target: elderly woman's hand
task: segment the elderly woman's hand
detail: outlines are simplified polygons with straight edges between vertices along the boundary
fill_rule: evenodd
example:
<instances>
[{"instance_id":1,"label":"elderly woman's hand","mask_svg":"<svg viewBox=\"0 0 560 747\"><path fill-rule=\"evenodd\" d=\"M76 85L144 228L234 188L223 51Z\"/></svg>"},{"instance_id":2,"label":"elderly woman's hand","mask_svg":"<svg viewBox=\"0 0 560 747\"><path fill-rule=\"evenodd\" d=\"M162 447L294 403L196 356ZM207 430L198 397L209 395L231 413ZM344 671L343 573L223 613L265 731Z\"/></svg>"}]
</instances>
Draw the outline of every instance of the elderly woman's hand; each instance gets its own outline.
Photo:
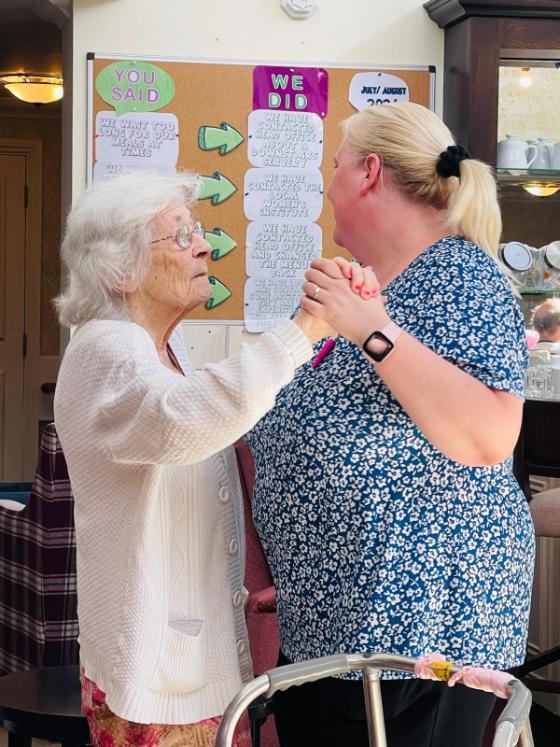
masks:
<instances>
[{"instance_id":1,"label":"elderly woman's hand","mask_svg":"<svg viewBox=\"0 0 560 747\"><path fill-rule=\"evenodd\" d=\"M336 335L336 330L322 318L318 315L314 315L303 309L299 309L295 316L293 317L293 321L299 326L302 331L308 338L311 344L312 344L326 337L330 337Z\"/></svg>"},{"instance_id":2,"label":"elderly woman's hand","mask_svg":"<svg viewBox=\"0 0 560 747\"><path fill-rule=\"evenodd\" d=\"M360 346L373 330L383 328L390 320L385 310L385 299L381 296L379 283L371 268L348 262L342 258L338 257L334 259L319 258L313 261L305 274L306 280L303 286L304 294L300 303L302 309L330 324L336 331Z\"/></svg>"}]
</instances>

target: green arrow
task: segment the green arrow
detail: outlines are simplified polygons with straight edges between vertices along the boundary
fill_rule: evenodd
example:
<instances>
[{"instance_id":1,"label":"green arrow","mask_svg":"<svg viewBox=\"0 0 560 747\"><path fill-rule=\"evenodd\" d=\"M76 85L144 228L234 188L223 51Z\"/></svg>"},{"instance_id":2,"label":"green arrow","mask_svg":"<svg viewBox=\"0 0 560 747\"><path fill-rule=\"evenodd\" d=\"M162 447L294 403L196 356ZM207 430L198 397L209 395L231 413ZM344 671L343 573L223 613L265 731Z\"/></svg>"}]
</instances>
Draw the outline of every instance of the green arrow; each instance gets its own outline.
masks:
<instances>
[{"instance_id":1,"label":"green arrow","mask_svg":"<svg viewBox=\"0 0 560 747\"><path fill-rule=\"evenodd\" d=\"M237 247L237 243L228 233L217 227L216 227L211 231L205 232L205 239L212 247L211 256L213 260L217 260L225 256L235 248Z\"/></svg>"},{"instance_id":2,"label":"green arrow","mask_svg":"<svg viewBox=\"0 0 560 747\"><path fill-rule=\"evenodd\" d=\"M201 189L198 195L198 199L211 199L213 205L217 205L231 197L238 189L229 179L219 172L214 172L213 176L200 176Z\"/></svg>"},{"instance_id":3,"label":"green arrow","mask_svg":"<svg viewBox=\"0 0 560 747\"><path fill-rule=\"evenodd\" d=\"M240 145L246 139L238 131L226 122L222 122L219 127L207 126L203 126L199 128L198 139L199 148L203 150L210 150L218 148L221 155L226 155Z\"/></svg>"},{"instance_id":4,"label":"green arrow","mask_svg":"<svg viewBox=\"0 0 560 747\"><path fill-rule=\"evenodd\" d=\"M208 310L212 309L218 306L226 300L232 295L231 291L219 280L213 276L209 276L208 279L212 287L212 293L205 305Z\"/></svg>"}]
</instances>

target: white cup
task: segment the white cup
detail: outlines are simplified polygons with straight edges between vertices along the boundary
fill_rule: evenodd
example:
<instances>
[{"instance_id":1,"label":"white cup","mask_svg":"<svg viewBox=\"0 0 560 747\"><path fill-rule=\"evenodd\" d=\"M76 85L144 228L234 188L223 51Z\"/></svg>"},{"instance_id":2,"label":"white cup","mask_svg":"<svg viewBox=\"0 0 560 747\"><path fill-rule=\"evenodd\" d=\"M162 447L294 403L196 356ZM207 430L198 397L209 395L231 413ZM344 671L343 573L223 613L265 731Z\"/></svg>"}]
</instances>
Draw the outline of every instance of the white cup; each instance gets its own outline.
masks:
<instances>
[{"instance_id":1,"label":"white cup","mask_svg":"<svg viewBox=\"0 0 560 747\"><path fill-rule=\"evenodd\" d=\"M522 170L527 169L533 164L537 157L538 152L537 147L534 143L528 145L527 142L515 136L507 135L505 139L498 142L497 149L497 167L507 169L518 169Z\"/></svg>"},{"instance_id":2,"label":"white cup","mask_svg":"<svg viewBox=\"0 0 560 747\"><path fill-rule=\"evenodd\" d=\"M537 150L537 154L535 160L531 163L530 168L533 170L547 170L552 168L552 153L553 145L545 137L540 137L535 141L530 141L531 144L534 144Z\"/></svg>"},{"instance_id":3,"label":"white cup","mask_svg":"<svg viewBox=\"0 0 560 747\"><path fill-rule=\"evenodd\" d=\"M526 371L525 376L525 395L530 398L541 399L549 399L554 397L553 380L553 370L550 366L544 365L530 366Z\"/></svg>"},{"instance_id":4,"label":"white cup","mask_svg":"<svg viewBox=\"0 0 560 747\"><path fill-rule=\"evenodd\" d=\"M552 367L553 389L554 397L560 399L560 368Z\"/></svg>"},{"instance_id":5,"label":"white cup","mask_svg":"<svg viewBox=\"0 0 560 747\"><path fill-rule=\"evenodd\" d=\"M549 168L556 170L560 170L560 142L555 143L547 145L547 149L549 153L550 164Z\"/></svg>"}]
</instances>

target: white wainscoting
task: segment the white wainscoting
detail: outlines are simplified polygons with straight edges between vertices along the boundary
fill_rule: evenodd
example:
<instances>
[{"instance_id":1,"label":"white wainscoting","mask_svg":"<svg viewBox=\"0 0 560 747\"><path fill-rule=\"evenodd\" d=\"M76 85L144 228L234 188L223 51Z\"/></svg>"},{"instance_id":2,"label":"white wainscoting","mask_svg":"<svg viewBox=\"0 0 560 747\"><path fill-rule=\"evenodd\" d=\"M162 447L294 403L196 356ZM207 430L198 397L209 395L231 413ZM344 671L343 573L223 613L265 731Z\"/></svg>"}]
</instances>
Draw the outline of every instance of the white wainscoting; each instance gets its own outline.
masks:
<instances>
[{"instance_id":1,"label":"white wainscoting","mask_svg":"<svg viewBox=\"0 0 560 747\"><path fill-rule=\"evenodd\" d=\"M198 369L202 368L206 363L217 362L230 355L237 353L242 343L253 344L261 335L248 333L242 325L232 325L182 322L182 329L186 345L193 365Z\"/></svg>"}]
</instances>

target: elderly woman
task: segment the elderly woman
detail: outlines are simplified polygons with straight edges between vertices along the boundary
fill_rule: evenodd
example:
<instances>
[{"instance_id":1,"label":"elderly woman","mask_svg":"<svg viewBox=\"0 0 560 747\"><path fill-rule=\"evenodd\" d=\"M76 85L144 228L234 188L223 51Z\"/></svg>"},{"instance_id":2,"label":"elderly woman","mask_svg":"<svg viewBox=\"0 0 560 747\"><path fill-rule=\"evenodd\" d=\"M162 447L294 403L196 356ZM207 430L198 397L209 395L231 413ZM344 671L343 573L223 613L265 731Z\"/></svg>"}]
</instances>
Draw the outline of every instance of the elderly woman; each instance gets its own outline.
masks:
<instances>
[{"instance_id":1,"label":"elderly woman","mask_svg":"<svg viewBox=\"0 0 560 747\"><path fill-rule=\"evenodd\" d=\"M55 422L68 465L75 500L81 664L83 701L94 745L213 745L219 715L243 681L252 675L244 618L242 525L239 510L239 486L234 454L230 446L265 414L282 388L312 355L311 343L332 332L328 324L302 311L224 362L194 371L174 331L183 316L207 300L211 290L206 267L210 248L190 211L197 180L191 175L137 172L104 180L85 193L69 215L62 253L68 272L68 289L56 300L61 323L77 326L63 358L55 396Z\"/></svg>"},{"instance_id":2,"label":"elderly woman","mask_svg":"<svg viewBox=\"0 0 560 747\"><path fill-rule=\"evenodd\" d=\"M347 119L328 194L335 216L334 241L373 268L387 303L378 295L365 304L341 283L326 260L317 260L308 271L303 308L330 321L344 336L314 371L302 367L249 437L258 470L252 509L276 585L283 663L341 652L389 652L416 657L437 650L459 663L507 669L524 661L533 565L533 530L526 501L512 475L510 458L520 428L526 349L523 319L508 280L496 260L501 223L491 169L467 155L435 113L409 103L374 106ZM493 701L489 694L410 679L388 671L382 684L389 747L480 747L485 722ZM310 744L332 747L368 745L361 683L348 676L298 687L278 696L276 720L283 747Z\"/></svg>"}]
</instances>

